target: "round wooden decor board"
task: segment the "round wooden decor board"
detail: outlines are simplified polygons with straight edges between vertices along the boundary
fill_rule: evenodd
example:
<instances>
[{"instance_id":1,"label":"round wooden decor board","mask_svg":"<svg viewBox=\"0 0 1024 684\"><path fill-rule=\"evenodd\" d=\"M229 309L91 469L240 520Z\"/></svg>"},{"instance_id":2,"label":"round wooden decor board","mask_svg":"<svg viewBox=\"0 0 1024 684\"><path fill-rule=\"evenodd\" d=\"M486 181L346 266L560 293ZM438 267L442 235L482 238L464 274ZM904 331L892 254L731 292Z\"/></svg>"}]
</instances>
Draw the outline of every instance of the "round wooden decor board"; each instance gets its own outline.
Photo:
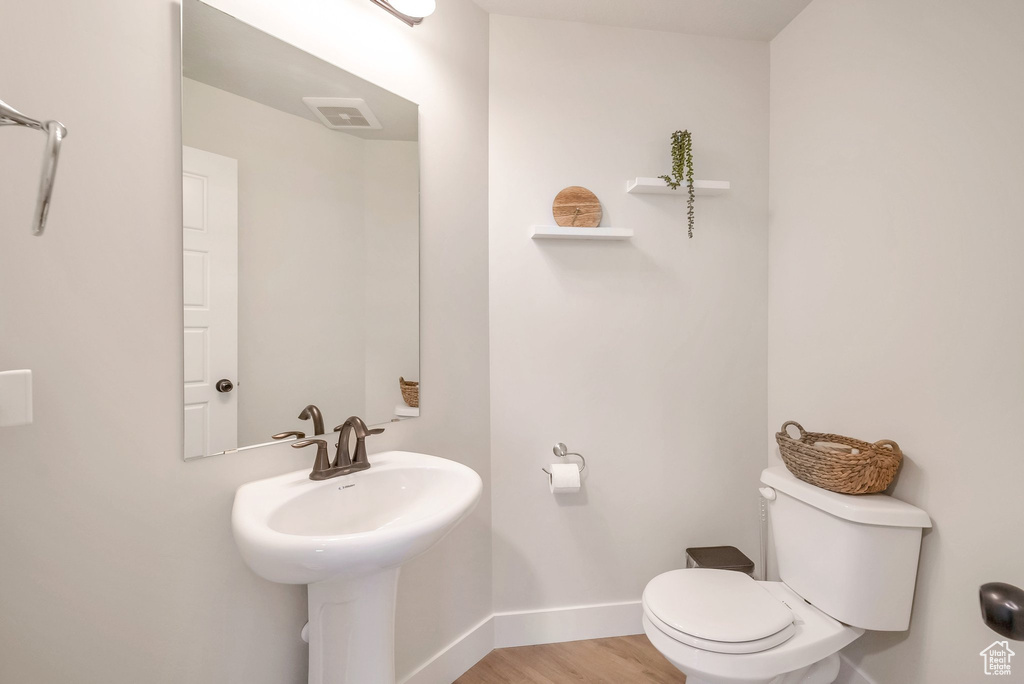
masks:
<instances>
[{"instance_id":1,"label":"round wooden decor board","mask_svg":"<svg viewBox=\"0 0 1024 684\"><path fill-rule=\"evenodd\" d=\"M579 186L571 186L560 191L556 196L553 203L553 216L558 226L565 227L598 227L602 216L601 204L596 195L587 189Z\"/></svg>"}]
</instances>

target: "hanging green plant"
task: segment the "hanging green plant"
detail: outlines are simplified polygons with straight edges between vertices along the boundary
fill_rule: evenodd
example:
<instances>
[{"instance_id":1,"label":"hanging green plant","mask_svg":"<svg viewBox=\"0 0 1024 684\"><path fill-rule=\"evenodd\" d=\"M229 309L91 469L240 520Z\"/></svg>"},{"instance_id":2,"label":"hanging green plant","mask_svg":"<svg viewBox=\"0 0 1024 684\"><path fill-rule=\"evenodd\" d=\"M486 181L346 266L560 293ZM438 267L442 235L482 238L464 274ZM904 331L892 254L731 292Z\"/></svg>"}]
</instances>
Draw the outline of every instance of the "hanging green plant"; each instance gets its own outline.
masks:
<instances>
[{"instance_id":1,"label":"hanging green plant","mask_svg":"<svg viewBox=\"0 0 1024 684\"><path fill-rule=\"evenodd\" d=\"M687 130L674 132L671 137L672 176L666 175L660 176L672 190L678 189L680 185L686 183L688 194L687 206L688 230L689 239L693 237L694 219L694 204L695 194L693 182L693 169L692 140L691 133Z\"/></svg>"}]
</instances>

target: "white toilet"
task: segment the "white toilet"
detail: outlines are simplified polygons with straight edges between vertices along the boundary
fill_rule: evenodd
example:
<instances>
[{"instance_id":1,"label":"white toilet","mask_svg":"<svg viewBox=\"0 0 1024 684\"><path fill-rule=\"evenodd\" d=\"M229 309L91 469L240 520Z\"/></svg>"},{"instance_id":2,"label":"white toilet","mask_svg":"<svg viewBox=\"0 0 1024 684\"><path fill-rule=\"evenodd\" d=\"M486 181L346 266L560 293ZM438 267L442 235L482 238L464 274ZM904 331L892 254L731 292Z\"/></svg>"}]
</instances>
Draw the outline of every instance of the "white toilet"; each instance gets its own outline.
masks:
<instances>
[{"instance_id":1,"label":"white toilet","mask_svg":"<svg viewBox=\"0 0 1024 684\"><path fill-rule=\"evenodd\" d=\"M756 581L741 572L698 568L670 571L652 579L643 593L644 630L655 647L687 676L687 684L830 684L839 672L838 651L869 630L902 631L909 627L923 529L932 526L928 515L921 509L883 494L852 496L830 492L802 482L781 466L763 470L761 493L769 502L780 582Z\"/></svg>"}]
</instances>

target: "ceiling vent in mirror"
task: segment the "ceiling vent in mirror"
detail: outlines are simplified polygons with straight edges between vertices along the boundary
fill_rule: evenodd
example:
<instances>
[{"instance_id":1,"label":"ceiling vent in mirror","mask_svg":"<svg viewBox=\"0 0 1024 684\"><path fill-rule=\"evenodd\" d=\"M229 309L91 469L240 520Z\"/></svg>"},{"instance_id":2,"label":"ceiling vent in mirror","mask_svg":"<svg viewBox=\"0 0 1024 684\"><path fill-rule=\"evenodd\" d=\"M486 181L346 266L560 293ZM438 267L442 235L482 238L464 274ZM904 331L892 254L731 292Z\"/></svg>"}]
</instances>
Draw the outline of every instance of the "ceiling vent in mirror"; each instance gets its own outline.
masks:
<instances>
[{"instance_id":1,"label":"ceiling vent in mirror","mask_svg":"<svg viewBox=\"0 0 1024 684\"><path fill-rule=\"evenodd\" d=\"M367 129L383 129L381 124L363 99L353 98L303 97L303 101L326 127L336 130Z\"/></svg>"}]
</instances>

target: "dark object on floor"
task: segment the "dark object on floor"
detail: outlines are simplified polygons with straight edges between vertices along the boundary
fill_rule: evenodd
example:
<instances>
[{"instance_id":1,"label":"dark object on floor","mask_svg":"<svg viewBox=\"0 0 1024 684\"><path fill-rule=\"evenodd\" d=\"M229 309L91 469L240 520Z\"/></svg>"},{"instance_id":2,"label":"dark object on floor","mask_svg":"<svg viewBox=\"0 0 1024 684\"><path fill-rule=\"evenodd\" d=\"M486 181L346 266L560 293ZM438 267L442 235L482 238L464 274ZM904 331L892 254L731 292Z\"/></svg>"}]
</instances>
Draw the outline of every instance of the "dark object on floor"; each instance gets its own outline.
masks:
<instances>
[{"instance_id":1,"label":"dark object on floor","mask_svg":"<svg viewBox=\"0 0 1024 684\"><path fill-rule=\"evenodd\" d=\"M754 562L733 546L714 546L712 547L691 547L686 549L688 568L707 568L731 570L742 572L752 576L754 571Z\"/></svg>"}]
</instances>

